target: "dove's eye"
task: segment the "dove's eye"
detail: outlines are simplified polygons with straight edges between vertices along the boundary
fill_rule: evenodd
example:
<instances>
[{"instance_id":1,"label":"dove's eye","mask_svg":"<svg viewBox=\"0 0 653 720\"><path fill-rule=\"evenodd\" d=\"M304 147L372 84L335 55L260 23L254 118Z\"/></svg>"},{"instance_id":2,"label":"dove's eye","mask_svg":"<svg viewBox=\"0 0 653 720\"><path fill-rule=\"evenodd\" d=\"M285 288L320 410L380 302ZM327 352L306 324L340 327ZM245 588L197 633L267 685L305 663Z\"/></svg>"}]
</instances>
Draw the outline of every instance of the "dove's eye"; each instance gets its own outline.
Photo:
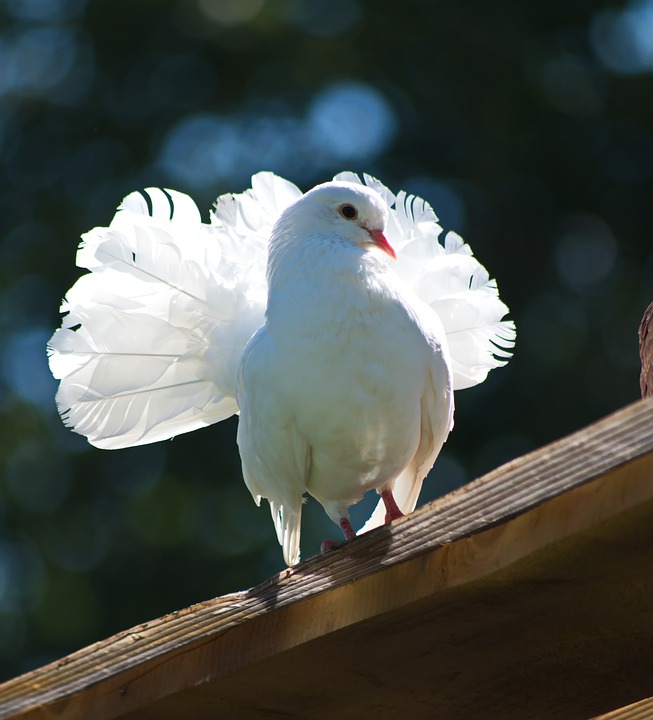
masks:
<instances>
[{"instance_id":1,"label":"dove's eye","mask_svg":"<svg viewBox=\"0 0 653 720\"><path fill-rule=\"evenodd\" d=\"M349 220L354 219L358 216L357 209L353 205L349 204L345 204L339 207L339 212L341 216Z\"/></svg>"}]
</instances>

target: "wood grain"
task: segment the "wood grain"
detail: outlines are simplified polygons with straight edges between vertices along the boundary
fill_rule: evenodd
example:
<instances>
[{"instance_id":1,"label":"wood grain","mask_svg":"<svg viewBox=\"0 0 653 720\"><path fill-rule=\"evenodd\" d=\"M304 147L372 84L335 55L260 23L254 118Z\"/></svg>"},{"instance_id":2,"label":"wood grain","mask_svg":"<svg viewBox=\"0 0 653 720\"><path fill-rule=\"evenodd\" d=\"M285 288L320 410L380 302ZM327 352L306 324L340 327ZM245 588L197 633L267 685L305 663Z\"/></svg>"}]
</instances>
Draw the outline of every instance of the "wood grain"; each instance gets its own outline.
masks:
<instances>
[{"instance_id":1,"label":"wood grain","mask_svg":"<svg viewBox=\"0 0 653 720\"><path fill-rule=\"evenodd\" d=\"M203 602L120 634L0 686L0 718L212 718L216 717L357 718L378 717L499 718L589 718L653 695L653 400L635 404L577 433L512 462L408 516L321 557L313 558L250 590Z\"/></svg>"}]
</instances>

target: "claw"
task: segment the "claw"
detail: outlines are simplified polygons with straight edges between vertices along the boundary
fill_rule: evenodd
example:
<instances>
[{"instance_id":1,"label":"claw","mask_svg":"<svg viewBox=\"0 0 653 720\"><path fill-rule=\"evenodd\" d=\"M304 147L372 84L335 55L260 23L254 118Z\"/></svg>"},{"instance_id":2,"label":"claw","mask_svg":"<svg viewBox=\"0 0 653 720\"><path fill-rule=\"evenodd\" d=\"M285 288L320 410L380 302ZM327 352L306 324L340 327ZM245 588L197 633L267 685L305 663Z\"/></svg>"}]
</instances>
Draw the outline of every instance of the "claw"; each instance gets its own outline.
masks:
<instances>
[{"instance_id":1,"label":"claw","mask_svg":"<svg viewBox=\"0 0 653 720\"><path fill-rule=\"evenodd\" d=\"M356 533L351 524L350 520L347 518L341 518L339 523L345 537L345 540L349 540L356 537ZM322 555L342 543L332 540L326 539L321 543L320 550Z\"/></svg>"},{"instance_id":2,"label":"claw","mask_svg":"<svg viewBox=\"0 0 653 720\"><path fill-rule=\"evenodd\" d=\"M320 549L321 554L325 554L342 543L334 540L326 539L321 542Z\"/></svg>"}]
</instances>

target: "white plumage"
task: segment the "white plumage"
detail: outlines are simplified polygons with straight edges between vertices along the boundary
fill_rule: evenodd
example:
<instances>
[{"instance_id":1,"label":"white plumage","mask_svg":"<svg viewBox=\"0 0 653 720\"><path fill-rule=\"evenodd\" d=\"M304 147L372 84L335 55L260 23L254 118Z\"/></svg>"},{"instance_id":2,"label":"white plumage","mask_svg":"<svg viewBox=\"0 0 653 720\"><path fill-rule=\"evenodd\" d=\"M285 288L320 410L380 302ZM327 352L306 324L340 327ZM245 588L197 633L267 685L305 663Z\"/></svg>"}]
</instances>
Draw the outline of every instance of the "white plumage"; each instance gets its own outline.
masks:
<instances>
[{"instance_id":1,"label":"white plumage","mask_svg":"<svg viewBox=\"0 0 653 720\"><path fill-rule=\"evenodd\" d=\"M349 507L371 488L386 492L363 531L385 521L388 490L404 513L414 509L422 483L453 423L453 390L475 385L509 358L516 333L494 283L457 234L448 233L442 246L437 218L425 200L400 192L396 197L376 179L344 173L303 196L297 187L271 173L258 173L246 193L219 197L208 224L203 224L194 202L182 193L152 189L126 197L108 228L96 228L83 237L76 263L91 271L77 281L62 304L63 323L49 342L50 366L60 385L56 400L65 423L99 447L112 449L158 441L222 420L241 410L238 434L245 482L257 501L267 497L287 564L298 562L302 497L307 490L346 531ZM344 217L344 206L354 207L356 217ZM397 260L386 258L395 249Z\"/></svg>"}]
</instances>

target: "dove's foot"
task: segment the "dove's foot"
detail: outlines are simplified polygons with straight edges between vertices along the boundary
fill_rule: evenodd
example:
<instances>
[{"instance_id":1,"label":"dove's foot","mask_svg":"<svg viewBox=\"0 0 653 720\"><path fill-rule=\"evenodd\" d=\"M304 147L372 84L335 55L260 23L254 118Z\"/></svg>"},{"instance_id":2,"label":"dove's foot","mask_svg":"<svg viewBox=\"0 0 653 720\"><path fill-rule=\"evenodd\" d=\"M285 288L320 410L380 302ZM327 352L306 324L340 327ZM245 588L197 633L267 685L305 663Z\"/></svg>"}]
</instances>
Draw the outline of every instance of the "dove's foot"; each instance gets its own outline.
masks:
<instances>
[{"instance_id":1,"label":"dove's foot","mask_svg":"<svg viewBox=\"0 0 653 720\"><path fill-rule=\"evenodd\" d=\"M339 523L345 537L345 540L349 540L356 537L356 533L351 524L348 518L342 518ZM329 540L327 539L321 543L320 549L323 554L332 549L340 544L338 541Z\"/></svg>"},{"instance_id":2,"label":"dove's foot","mask_svg":"<svg viewBox=\"0 0 653 720\"><path fill-rule=\"evenodd\" d=\"M389 490L383 490L380 494L386 508L386 513L385 522L388 523L403 516L404 515L398 506L391 491Z\"/></svg>"},{"instance_id":3,"label":"dove's foot","mask_svg":"<svg viewBox=\"0 0 653 720\"><path fill-rule=\"evenodd\" d=\"M326 539L321 542L320 549L321 554L324 554L341 544L337 541Z\"/></svg>"}]
</instances>

